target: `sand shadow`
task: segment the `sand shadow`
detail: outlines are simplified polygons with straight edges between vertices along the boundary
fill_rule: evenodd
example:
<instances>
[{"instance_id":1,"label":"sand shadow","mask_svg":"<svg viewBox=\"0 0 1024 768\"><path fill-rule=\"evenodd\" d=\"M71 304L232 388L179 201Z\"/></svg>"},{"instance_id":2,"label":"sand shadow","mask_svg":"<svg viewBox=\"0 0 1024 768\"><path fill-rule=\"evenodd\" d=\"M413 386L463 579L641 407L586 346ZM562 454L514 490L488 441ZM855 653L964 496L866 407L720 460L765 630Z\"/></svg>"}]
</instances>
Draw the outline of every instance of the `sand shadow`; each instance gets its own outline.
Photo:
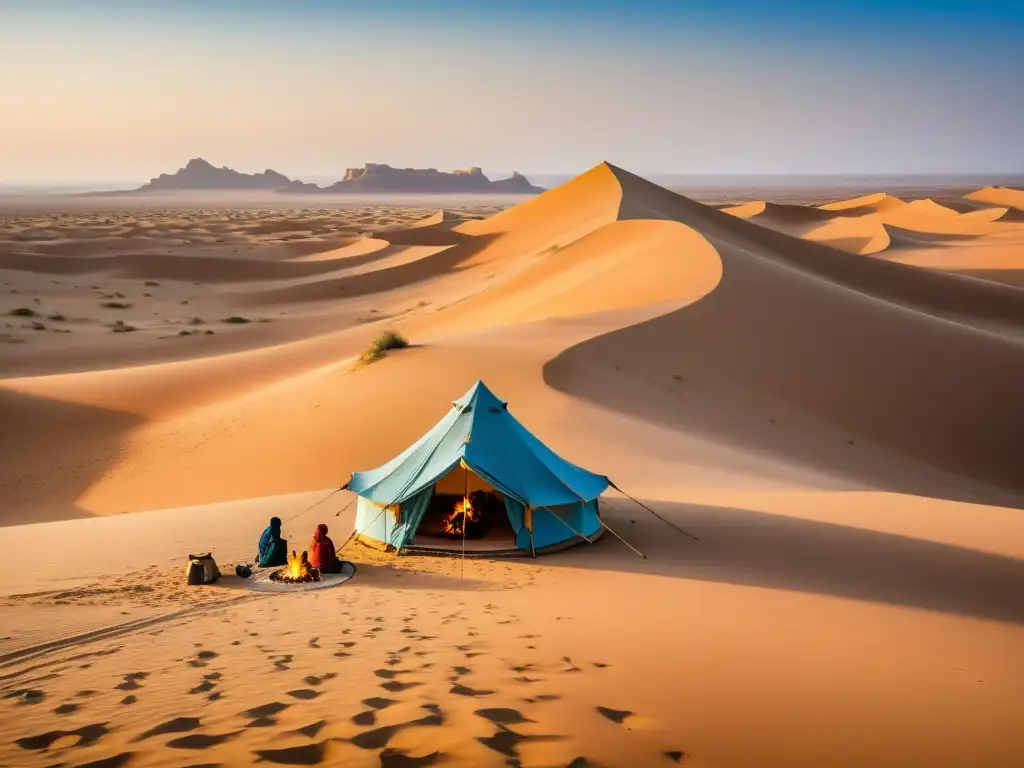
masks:
<instances>
[{"instance_id":1,"label":"sand shadow","mask_svg":"<svg viewBox=\"0 0 1024 768\"><path fill-rule=\"evenodd\" d=\"M133 414L39 397L3 388L0 382L0 454L0 527L92 517L90 513L77 506L76 502L117 463L121 445L126 435L142 423L142 419Z\"/></svg>"},{"instance_id":2,"label":"sand shadow","mask_svg":"<svg viewBox=\"0 0 1024 768\"><path fill-rule=\"evenodd\" d=\"M544 558L544 565L649 573L687 579L817 594L926 610L1012 624L1024 624L1024 561L971 549L904 536L735 508L649 502L653 509L700 539L693 542L640 508L627 509L618 501L615 511L602 513L609 524L649 559L642 560L609 535L598 542Z\"/></svg>"}]
</instances>

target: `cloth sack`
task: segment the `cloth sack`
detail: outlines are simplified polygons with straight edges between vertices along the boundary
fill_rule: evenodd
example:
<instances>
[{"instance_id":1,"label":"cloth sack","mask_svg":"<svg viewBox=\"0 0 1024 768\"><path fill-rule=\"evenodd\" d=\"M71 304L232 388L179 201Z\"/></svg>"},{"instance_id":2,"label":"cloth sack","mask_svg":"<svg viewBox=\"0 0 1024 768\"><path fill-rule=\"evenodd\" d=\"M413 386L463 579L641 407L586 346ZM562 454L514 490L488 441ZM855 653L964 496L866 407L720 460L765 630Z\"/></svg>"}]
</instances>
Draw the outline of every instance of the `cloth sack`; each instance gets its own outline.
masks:
<instances>
[{"instance_id":1,"label":"cloth sack","mask_svg":"<svg viewBox=\"0 0 1024 768\"><path fill-rule=\"evenodd\" d=\"M213 583L219 578L221 574L210 552L198 555L188 554L189 562L186 571L188 585L200 585Z\"/></svg>"}]
</instances>

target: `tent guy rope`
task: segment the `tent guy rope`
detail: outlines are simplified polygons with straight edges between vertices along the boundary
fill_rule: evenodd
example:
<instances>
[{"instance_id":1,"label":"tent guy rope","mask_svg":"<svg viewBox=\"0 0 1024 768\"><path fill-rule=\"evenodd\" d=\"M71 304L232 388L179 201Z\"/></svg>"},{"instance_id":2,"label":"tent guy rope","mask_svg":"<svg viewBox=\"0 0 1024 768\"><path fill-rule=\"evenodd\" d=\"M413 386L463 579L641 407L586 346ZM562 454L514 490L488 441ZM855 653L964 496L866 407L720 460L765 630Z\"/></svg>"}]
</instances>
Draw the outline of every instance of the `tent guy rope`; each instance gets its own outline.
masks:
<instances>
[{"instance_id":1,"label":"tent guy rope","mask_svg":"<svg viewBox=\"0 0 1024 768\"><path fill-rule=\"evenodd\" d=\"M617 490L621 494L658 518L684 535L698 542L699 538L682 529L652 509L635 498L631 496L609 480L609 485Z\"/></svg>"}]
</instances>

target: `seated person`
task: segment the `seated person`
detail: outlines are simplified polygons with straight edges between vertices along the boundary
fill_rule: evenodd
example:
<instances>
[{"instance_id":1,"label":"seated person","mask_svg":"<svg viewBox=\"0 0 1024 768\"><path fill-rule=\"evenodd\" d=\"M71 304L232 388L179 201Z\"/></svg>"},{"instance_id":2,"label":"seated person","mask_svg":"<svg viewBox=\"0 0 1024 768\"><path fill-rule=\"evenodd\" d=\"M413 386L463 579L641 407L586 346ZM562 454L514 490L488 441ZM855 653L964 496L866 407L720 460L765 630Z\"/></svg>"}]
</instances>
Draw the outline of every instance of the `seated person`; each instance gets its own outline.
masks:
<instances>
[{"instance_id":1,"label":"seated person","mask_svg":"<svg viewBox=\"0 0 1024 768\"><path fill-rule=\"evenodd\" d=\"M281 520L277 517L272 517L269 526L263 531L258 544L257 564L261 567L267 567L282 566L287 564L287 541L281 538Z\"/></svg>"},{"instance_id":2,"label":"seated person","mask_svg":"<svg viewBox=\"0 0 1024 768\"><path fill-rule=\"evenodd\" d=\"M320 569L321 573L341 573L341 562L337 557L333 542L328 536L328 527L324 524L320 524L317 528L310 549L309 561L312 566Z\"/></svg>"}]
</instances>

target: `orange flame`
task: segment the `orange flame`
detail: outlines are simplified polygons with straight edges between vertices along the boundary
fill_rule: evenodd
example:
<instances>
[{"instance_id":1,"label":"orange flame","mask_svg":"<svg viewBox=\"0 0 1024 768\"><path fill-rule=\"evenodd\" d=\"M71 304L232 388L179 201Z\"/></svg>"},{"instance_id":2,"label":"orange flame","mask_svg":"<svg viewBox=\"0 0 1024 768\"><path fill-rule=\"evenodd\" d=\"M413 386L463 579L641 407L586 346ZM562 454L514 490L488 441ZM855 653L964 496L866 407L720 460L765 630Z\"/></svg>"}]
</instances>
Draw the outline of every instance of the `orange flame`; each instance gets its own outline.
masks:
<instances>
[{"instance_id":1,"label":"orange flame","mask_svg":"<svg viewBox=\"0 0 1024 768\"><path fill-rule=\"evenodd\" d=\"M288 559L288 577L295 580L301 578L304 570L303 565L299 557L297 557L295 551L292 552Z\"/></svg>"},{"instance_id":2,"label":"orange flame","mask_svg":"<svg viewBox=\"0 0 1024 768\"><path fill-rule=\"evenodd\" d=\"M463 498L456 503L452 512L443 518L441 522L442 529L445 533L454 534L463 534L467 521L473 521L477 519L478 513L473 507L468 498Z\"/></svg>"}]
</instances>

